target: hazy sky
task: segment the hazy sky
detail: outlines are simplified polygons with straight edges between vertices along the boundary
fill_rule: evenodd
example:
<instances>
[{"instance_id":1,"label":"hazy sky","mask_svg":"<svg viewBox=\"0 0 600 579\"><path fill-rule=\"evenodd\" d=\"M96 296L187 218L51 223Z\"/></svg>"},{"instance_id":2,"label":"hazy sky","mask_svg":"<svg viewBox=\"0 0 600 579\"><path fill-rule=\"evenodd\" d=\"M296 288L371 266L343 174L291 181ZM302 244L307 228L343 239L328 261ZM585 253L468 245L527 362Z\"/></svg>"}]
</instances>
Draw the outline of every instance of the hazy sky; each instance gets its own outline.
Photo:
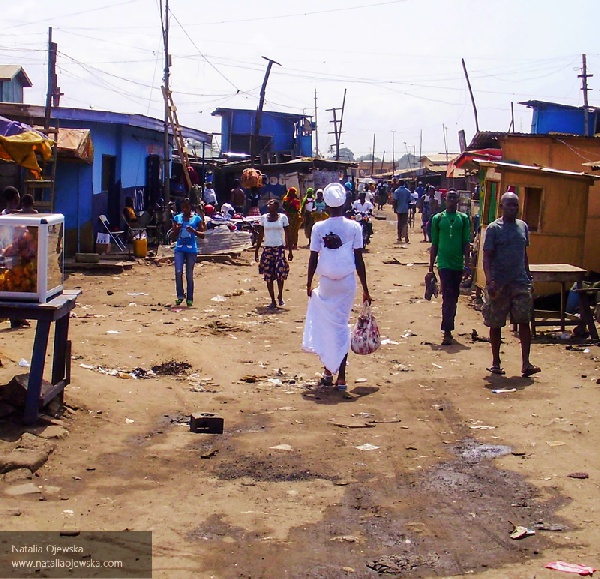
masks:
<instances>
[{"instance_id":1,"label":"hazy sky","mask_svg":"<svg viewBox=\"0 0 600 579\"><path fill-rule=\"evenodd\" d=\"M375 133L375 154L390 161L393 148L398 158L409 150L419 153L421 131L423 153L444 152L446 144L449 151L458 151L458 130L465 129L468 142L475 132L474 118L460 59L465 58L476 100L480 130L507 130L511 121L510 104L514 102L516 131L530 131L531 111L517 102L531 99L546 100L579 106L583 104L580 75L581 53L587 53L591 105L600 105L600 44L598 33L598 0L305 0L296 3L282 0L169 0L170 22L171 84L181 124L203 130L220 133L220 118L210 116L215 107L256 108L267 63L260 56L270 57L283 65L273 67L266 93L265 109L314 115L316 88L320 152L326 152L334 141L331 108L340 107L347 88L342 140L357 156L370 153ZM53 40L58 43L58 74L63 106L129 112L164 118L161 89L164 61L159 0L51 0L2 1L4 27L0 43L0 64L22 64L35 86L25 92L26 103L45 103L48 26L53 26Z\"/></svg>"}]
</instances>

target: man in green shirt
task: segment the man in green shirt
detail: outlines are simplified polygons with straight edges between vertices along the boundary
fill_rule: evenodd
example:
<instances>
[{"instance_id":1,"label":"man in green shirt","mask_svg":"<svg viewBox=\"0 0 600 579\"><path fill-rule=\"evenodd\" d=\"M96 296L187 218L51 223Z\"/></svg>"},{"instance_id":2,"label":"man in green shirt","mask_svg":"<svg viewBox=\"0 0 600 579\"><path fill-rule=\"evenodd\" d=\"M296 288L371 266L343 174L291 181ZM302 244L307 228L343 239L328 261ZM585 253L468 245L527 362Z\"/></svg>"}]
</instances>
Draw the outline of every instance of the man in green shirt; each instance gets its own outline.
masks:
<instances>
[{"instance_id":1,"label":"man in green shirt","mask_svg":"<svg viewBox=\"0 0 600 579\"><path fill-rule=\"evenodd\" d=\"M434 275L433 270L436 258L438 262L438 271L441 285L442 301L442 316L441 329L444 333L442 345L450 345L454 342L452 335L463 272L469 256L471 229L468 215L457 211L459 197L456 190L450 188L446 197L446 210L431 217L431 242L429 271L426 277L426 282Z\"/></svg>"}]
</instances>

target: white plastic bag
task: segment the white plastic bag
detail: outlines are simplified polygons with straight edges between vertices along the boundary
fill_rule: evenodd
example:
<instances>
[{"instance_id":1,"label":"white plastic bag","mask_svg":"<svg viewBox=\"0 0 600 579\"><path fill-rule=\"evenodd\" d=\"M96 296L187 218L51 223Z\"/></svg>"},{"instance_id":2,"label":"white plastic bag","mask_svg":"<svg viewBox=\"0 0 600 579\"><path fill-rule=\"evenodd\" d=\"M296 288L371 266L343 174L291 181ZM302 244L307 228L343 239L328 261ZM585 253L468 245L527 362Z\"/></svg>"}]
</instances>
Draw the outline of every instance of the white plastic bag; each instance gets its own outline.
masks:
<instances>
[{"instance_id":1,"label":"white plastic bag","mask_svg":"<svg viewBox=\"0 0 600 579\"><path fill-rule=\"evenodd\" d=\"M366 302L364 302L362 310L352 332L351 341L351 348L353 352L362 355L370 354L376 351L379 347L381 342L380 333L376 321L372 314L370 305Z\"/></svg>"}]
</instances>

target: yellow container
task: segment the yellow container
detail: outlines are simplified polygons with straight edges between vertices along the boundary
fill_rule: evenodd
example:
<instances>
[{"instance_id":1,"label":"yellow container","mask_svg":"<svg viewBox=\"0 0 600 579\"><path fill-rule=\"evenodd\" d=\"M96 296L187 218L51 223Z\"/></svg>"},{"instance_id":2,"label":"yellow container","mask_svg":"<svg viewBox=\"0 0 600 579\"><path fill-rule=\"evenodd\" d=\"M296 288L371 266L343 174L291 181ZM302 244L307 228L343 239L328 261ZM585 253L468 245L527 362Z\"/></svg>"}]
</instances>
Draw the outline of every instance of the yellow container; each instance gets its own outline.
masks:
<instances>
[{"instance_id":1,"label":"yellow container","mask_svg":"<svg viewBox=\"0 0 600 579\"><path fill-rule=\"evenodd\" d=\"M147 255L147 239L148 238L144 237L139 239L133 239L133 252L135 257L140 258L145 258Z\"/></svg>"}]
</instances>

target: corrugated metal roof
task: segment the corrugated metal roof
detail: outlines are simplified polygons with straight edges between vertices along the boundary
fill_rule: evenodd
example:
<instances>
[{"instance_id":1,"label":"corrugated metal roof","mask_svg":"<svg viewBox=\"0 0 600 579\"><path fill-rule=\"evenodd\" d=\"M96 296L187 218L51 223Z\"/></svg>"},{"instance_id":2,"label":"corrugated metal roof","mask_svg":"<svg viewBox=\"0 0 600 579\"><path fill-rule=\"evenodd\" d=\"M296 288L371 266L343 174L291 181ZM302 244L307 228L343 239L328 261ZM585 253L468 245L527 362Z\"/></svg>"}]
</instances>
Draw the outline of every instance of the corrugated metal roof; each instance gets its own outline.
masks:
<instances>
[{"instance_id":1,"label":"corrugated metal roof","mask_svg":"<svg viewBox=\"0 0 600 579\"><path fill-rule=\"evenodd\" d=\"M548 167L525 165L500 161L493 161L473 160L483 167L491 167L501 169L508 169L556 175L560 176L586 178L592 181L600 178L600 177L583 172L578 172L556 169Z\"/></svg>"},{"instance_id":2,"label":"corrugated metal roof","mask_svg":"<svg viewBox=\"0 0 600 579\"><path fill-rule=\"evenodd\" d=\"M519 102L518 104L526 106L530 108L538 109L555 108L560 108L570 110L582 110L585 108L582 106L568 105L552 102L536 100L530 100L528 101ZM600 110L596 107L588 106L588 110Z\"/></svg>"},{"instance_id":3,"label":"corrugated metal roof","mask_svg":"<svg viewBox=\"0 0 600 579\"><path fill-rule=\"evenodd\" d=\"M17 65L0 65L0 80L3 81L12 80L15 76L20 75L21 77L21 84L25 87L33 87L32 83L22 67Z\"/></svg>"}]
</instances>

